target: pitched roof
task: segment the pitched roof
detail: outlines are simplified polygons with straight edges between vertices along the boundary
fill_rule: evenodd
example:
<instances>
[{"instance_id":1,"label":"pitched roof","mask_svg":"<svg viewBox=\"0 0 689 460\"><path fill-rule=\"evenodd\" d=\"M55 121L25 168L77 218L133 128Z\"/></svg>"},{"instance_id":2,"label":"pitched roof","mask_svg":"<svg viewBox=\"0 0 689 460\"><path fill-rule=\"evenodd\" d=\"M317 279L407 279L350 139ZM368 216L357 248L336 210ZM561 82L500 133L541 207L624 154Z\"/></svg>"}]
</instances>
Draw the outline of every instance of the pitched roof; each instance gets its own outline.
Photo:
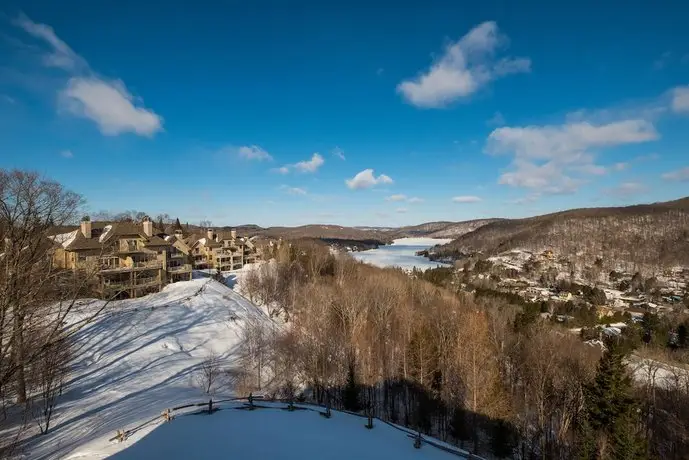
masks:
<instances>
[{"instance_id":1,"label":"pitched roof","mask_svg":"<svg viewBox=\"0 0 689 460\"><path fill-rule=\"evenodd\" d=\"M171 243L155 235L151 237L145 242L145 247L154 246L169 246L172 244Z\"/></svg>"}]
</instances>

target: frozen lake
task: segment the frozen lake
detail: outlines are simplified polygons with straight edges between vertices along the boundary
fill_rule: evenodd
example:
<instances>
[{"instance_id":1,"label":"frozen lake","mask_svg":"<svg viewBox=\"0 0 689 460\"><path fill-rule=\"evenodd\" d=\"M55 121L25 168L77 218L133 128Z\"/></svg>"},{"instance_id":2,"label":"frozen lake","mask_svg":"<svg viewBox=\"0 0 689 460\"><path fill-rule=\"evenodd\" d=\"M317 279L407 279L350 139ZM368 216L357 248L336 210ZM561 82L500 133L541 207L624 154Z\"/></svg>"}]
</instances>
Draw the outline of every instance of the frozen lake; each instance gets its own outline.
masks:
<instances>
[{"instance_id":1,"label":"frozen lake","mask_svg":"<svg viewBox=\"0 0 689 460\"><path fill-rule=\"evenodd\" d=\"M406 270L410 270L414 267L421 270L443 266L449 266L449 264L431 261L425 257L415 255L416 252L427 249L435 245L449 243L452 239L414 238L395 239L392 245L382 246L377 249L350 253L355 258L363 262L380 267L399 267Z\"/></svg>"}]
</instances>

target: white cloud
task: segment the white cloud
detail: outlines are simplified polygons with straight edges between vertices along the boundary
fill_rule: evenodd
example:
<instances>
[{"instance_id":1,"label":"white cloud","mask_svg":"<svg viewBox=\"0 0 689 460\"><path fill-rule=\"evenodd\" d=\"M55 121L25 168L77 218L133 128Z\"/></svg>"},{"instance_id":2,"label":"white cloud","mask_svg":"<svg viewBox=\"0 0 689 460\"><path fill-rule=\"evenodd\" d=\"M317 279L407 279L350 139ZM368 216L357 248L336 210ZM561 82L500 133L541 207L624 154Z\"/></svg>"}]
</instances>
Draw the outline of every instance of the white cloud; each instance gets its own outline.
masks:
<instances>
[{"instance_id":1,"label":"white cloud","mask_svg":"<svg viewBox=\"0 0 689 460\"><path fill-rule=\"evenodd\" d=\"M402 194L396 194L394 195L393 195L386 197L386 201L393 201L397 202L402 201L406 201L407 199L406 195Z\"/></svg>"},{"instance_id":2,"label":"white cloud","mask_svg":"<svg viewBox=\"0 0 689 460\"><path fill-rule=\"evenodd\" d=\"M624 182L615 187L610 188L606 189L607 194L608 194L624 198L630 197L647 191L648 189L644 184L637 182Z\"/></svg>"},{"instance_id":3,"label":"white cloud","mask_svg":"<svg viewBox=\"0 0 689 460\"><path fill-rule=\"evenodd\" d=\"M236 149L236 152L239 157L248 160L258 160L256 161L272 160L273 158L269 153L259 146L255 145L249 146L241 146Z\"/></svg>"},{"instance_id":4,"label":"white cloud","mask_svg":"<svg viewBox=\"0 0 689 460\"><path fill-rule=\"evenodd\" d=\"M415 78L403 81L396 88L409 103L419 107L434 108L442 107L456 100L468 97L492 81L509 74L529 72L531 63L528 58L505 58L495 61L495 53L509 43L507 37L501 34L495 22L489 21L481 24L471 30L459 40L447 46L442 57L432 64L428 70Z\"/></svg>"},{"instance_id":5,"label":"white cloud","mask_svg":"<svg viewBox=\"0 0 689 460\"><path fill-rule=\"evenodd\" d=\"M513 154L512 170L502 174L499 180L500 184L531 189L538 192L556 194L573 193L586 181L580 177L573 177L573 174L598 175L607 173L606 168L596 164L591 149L652 141L659 137L652 123L641 119L632 119L596 125L586 122L573 122L557 125L497 128L489 135L485 151L491 154Z\"/></svg>"},{"instance_id":6,"label":"white cloud","mask_svg":"<svg viewBox=\"0 0 689 460\"><path fill-rule=\"evenodd\" d=\"M279 168L273 169L273 171L282 174L287 174L293 170L303 173L313 173L317 171L319 167L323 165L325 161L323 157L319 153L314 153L311 159L302 161L292 164L285 165Z\"/></svg>"},{"instance_id":7,"label":"white cloud","mask_svg":"<svg viewBox=\"0 0 689 460\"><path fill-rule=\"evenodd\" d=\"M44 42L49 48L42 57L44 65L64 70L69 76L64 87L59 93L59 109L96 122L101 132L106 135L116 135L129 132L144 136L151 136L162 129L162 118L153 111L142 106L139 100L131 95L122 81L115 79L108 79L98 76L90 67L87 61L76 53L62 40L58 37L52 27L34 22L24 15L20 15L13 23L30 35Z\"/></svg>"},{"instance_id":8,"label":"white cloud","mask_svg":"<svg viewBox=\"0 0 689 460\"><path fill-rule=\"evenodd\" d=\"M397 208L396 211L398 213L407 213L409 209L405 208L400 207L402 208Z\"/></svg>"},{"instance_id":9,"label":"white cloud","mask_svg":"<svg viewBox=\"0 0 689 460\"><path fill-rule=\"evenodd\" d=\"M483 201L480 197L476 196L456 196L452 198L452 202L457 203L475 203Z\"/></svg>"},{"instance_id":10,"label":"white cloud","mask_svg":"<svg viewBox=\"0 0 689 460\"><path fill-rule=\"evenodd\" d=\"M340 159L340 160L344 160L346 159L344 153L344 151L338 147L336 147L331 151L332 155Z\"/></svg>"},{"instance_id":11,"label":"white cloud","mask_svg":"<svg viewBox=\"0 0 689 460\"><path fill-rule=\"evenodd\" d=\"M284 185L280 187L285 193L292 195L302 196L307 195L307 191L305 189L297 187L292 187Z\"/></svg>"},{"instance_id":12,"label":"white cloud","mask_svg":"<svg viewBox=\"0 0 689 460\"><path fill-rule=\"evenodd\" d=\"M689 112L689 86L683 86L671 89L671 106L672 110L676 113L682 113Z\"/></svg>"},{"instance_id":13,"label":"white cloud","mask_svg":"<svg viewBox=\"0 0 689 460\"><path fill-rule=\"evenodd\" d=\"M383 184L392 184L393 180L389 176L382 174L377 177L375 177L373 169L365 169L357 174L351 179L345 181L346 185L351 189L366 189Z\"/></svg>"},{"instance_id":14,"label":"white cloud","mask_svg":"<svg viewBox=\"0 0 689 460\"><path fill-rule=\"evenodd\" d=\"M627 162L619 162L612 165L612 169L615 171L621 171L625 170L629 167L629 163Z\"/></svg>"},{"instance_id":15,"label":"white cloud","mask_svg":"<svg viewBox=\"0 0 689 460\"><path fill-rule=\"evenodd\" d=\"M60 152L60 155L65 158L70 159L74 157L73 152L72 152L69 150L64 150Z\"/></svg>"},{"instance_id":16,"label":"white cloud","mask_svg":"<svg viewBox=\"0 0 689 460\"><path fill-rule=\"evenodd\" d=\"M666 173L662 175L662 178L666 180L684 182L689 182L689 167L685 167L676 171Z\"/></svg>"},{"instance_id":17,"label":"white cloud","mask_svg":"<svg viewBox=\"0 0 689 460\"><path fill-rule=\"evenodd\" d=\"M300 172L305 173L313 173L317 171L319 167L324 164L324 160L322 156L315 152L310 160L302 161L294 164L294 169Z\"/></svg>"},{"instance_id":18,"label":"white cloud","mask_svg":"<svg viewBox=\"0 0 689 460\"><path fill-rule=\"evenodd\" d=\"M62 108L78 116L90 119L98 125L101 132L106 135L116 135L126 132L132 132L145 136L151 136L162 129L162 118L150 110L136 105L132 96L121 81L107 82L98 78L89 78L75 77L70 79L67 86L60 94L60 103Z\"/></svg>"},{"instance_id":19,"label":"white cloud","mask_svg":"<svg viewBox=\"0 0 689 460\"><path fill-rule=\"evenodd\" d=\"M412 197L407 200L410 203L419 203L424 202L424 199L417 197Z\"/></svg>"},{"instance_id":20,"label":"white cloud","mask_svg":"<svg viewBox=\"0 0 689 460\"><path fill-rule=\"evenodd\" d=\"M60 68L71 71L88 68L88 65L84 59L76 53L63 41L56 35L52 27L44 24L35 23L26 16L22 14L14 20L14 24L20 27L26 32L34 37L44 41L52 48L51 52L43 57L45 66Z\"/></svg>"}]
</instances>

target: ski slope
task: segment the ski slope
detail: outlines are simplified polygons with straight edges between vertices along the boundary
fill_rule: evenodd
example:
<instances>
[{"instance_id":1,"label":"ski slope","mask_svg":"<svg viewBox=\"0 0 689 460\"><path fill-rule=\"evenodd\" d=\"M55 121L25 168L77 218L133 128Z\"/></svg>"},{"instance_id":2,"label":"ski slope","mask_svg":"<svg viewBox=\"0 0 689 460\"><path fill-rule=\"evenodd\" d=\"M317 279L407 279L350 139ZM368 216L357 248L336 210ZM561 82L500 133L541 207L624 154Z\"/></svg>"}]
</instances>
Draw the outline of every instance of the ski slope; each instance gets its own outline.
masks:
<instances>
[{"instance_id":1,"label":"ski slope","mask_svg":"<svg viewBox=\"0 0 689 460\"><path fill-rule=\"evenodd\" d=\"M153 429L154 425L137 432L124 443L109 443L116 430L128 428L160 414L166 407L207 399L199 387L198 378L200 365L212 350L227 366L231 366L241 337L242 330L247 320L270 321L263 311L223 284L207 277L165 286L164 291L140 298L110 303L99 318L79 331L75 339L77 345L74 369L59 400L47 435L30 437L23 454L30 459L84 458L105 458L134 443ZM77 322L102 306L102 301L85 302L69 320ZM230 394L231 390L226 387L213 397Z\"/></svg>"},{"instance_id":2,"label":"ski slope","mask_svg":"<svg viewBox=\"0 0 689 460\"><path fill-rule=\"evenodd\" d=\"M435 440L430 441L456 452L451 453L423 442L420 449L414 449L414 439L404 430L389 425L375 420L373 429L365 429L366 419L333 410L331 418L327 419L313 410L303 410L287 411L284 404L260 402L261 407L252 411L234 408L226 408L212 414L202 413L181 416L159 426L149 435L111 458L119 460L156 459L177 460L186 459L205 460L226 458L241 459L304 460L318 459L345 460L417 459L440 460L467 458L461 452Z\"/></svg>"}]
</instances>

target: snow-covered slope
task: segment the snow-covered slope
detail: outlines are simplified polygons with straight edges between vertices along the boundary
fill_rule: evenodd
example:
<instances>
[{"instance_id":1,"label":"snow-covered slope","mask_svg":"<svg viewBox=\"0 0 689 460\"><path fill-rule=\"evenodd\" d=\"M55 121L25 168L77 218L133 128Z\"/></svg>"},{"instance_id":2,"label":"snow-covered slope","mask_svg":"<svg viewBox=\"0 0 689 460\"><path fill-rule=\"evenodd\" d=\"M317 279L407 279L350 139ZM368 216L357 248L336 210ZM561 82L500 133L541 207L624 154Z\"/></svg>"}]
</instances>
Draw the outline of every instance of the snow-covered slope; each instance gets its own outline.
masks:
<instances>
[{"instance_id":1,"label":"snow-covered slope","mask_svg":"<svg viewBox=\"0 0 689 460\"><path fill-rule=\"evenodd\" d=\"M381 460L386 459L454 459L467 458L454 448L456 455L423 442L420 449L413 448L414 440L407 432L375 420L373 429L365 429L366 420L356 416L334 411L332 417L328 419L311 410L286 411L285 404L260 404L269 408L250 410L228 409L208 414L184 415L159 426L145 438L112 457L117 460L152 459L159 458L168 460L189 459L201 460L226 458L239 459L301 460L322 459L342 460L357 459ZM446 446L436 440L436 444Z\"/></svg>"},{"instance_id":2,"label":"snow-covered slope","mask_svg":"<svg viewBox=\"0 0 689 460\"><path fill-rule=\"evenodd\" d=\"M122 444L108 442L117 430L132 427L161 413L165 408L206 398L197 382L200 366L211 350L230 364L238 345L246 319L270 321L261 310L223 284L207 278L170 284L161 292L141 298L111 303L100 318L80 331L77 336L76 363L52 420L50 434L30 439L25 449L28 458L104 458L128 446L148 433L154 426L139 431ZM77 321L102 305L100 300L84 303L79 314L75 314L71 319Z\"/></svg>"}]
</instances>

